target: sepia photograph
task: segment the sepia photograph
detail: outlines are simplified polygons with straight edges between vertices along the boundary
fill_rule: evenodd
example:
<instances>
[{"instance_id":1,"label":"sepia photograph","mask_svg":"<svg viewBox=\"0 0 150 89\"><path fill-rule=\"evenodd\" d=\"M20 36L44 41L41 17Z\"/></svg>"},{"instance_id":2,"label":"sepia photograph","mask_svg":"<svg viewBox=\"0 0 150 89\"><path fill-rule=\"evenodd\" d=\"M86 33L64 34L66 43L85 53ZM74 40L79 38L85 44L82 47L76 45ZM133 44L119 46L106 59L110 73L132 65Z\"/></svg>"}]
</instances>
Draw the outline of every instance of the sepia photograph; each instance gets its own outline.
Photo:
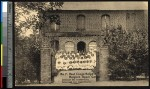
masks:
<instances>
[{"instance_id":1,"label":"sepia photograph","mask_svg":"<svg viewBox=\"0 0 150 89\"><path fill-rule=\"evenodd\" d=\"M148 38L148 1L111 1L107 2L101 1L93 2L14 2L14 25L15 43L14 47L15 53L15 86L149 86L149 57Z\"/></svg>"}]
</instances>

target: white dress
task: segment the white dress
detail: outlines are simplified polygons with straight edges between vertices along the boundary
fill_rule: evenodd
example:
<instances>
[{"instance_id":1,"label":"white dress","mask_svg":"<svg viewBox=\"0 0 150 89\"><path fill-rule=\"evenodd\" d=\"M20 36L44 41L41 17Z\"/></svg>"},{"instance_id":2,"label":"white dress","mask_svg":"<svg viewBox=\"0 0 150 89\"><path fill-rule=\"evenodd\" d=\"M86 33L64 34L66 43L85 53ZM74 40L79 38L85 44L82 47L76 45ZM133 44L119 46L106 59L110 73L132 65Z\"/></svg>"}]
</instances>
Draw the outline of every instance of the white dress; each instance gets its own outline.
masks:
<instances>
[{"instance_id":1,"label":"white dress","mask_svg":"<svg viewBox=\"0 0 150 89\"><path fill-rule=\"evenodd\" d=\"M62 58L58 58L56 61L56 69L60 70L61 68L62 70L62 64L63 66L62 62L63 64Z\"/></svg>"}]
</instances>

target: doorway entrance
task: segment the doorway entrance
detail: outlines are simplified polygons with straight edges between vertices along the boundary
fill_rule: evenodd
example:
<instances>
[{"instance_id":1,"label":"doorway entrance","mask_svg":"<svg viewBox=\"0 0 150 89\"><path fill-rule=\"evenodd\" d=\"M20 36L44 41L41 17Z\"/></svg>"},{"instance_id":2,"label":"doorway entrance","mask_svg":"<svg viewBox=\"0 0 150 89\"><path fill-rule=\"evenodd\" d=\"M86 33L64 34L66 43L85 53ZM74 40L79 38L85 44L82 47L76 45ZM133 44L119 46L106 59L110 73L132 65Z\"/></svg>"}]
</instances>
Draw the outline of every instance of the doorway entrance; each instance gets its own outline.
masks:
<instances>
[{"instance_id":1,"label":"doorway entrance","mask_svg":"<svg viewBox=\"0 0 150 89\"><path fill-rule=\"evenodd\" d=\"M82 52L81 53L86 51L86 43L82 41L81 41L77 43L77 48L78 52Z\"/></svg>"}]
</instances>

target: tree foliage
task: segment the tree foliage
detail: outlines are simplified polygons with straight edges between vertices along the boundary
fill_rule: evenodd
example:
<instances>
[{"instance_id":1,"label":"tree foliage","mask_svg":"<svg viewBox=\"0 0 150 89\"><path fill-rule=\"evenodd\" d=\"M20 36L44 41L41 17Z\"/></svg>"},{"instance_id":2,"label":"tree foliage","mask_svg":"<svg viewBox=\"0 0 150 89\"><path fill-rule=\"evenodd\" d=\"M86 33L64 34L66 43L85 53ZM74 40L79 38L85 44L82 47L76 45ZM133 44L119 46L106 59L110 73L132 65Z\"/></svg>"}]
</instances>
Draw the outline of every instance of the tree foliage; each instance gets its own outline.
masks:
<instances>
[{"instance_id":1,"label":"tree foliage","mask_svg":"<svg viewBox=\"0 0 150 89\"><path fill-rule=\"evenodd\" d=\"M148 37L147 30L145 29L138 29L126 32L121 26L122 25L118 25L118 27L116 28L107 29L107 33L105 39L107 39L107 41L109 45L110 54L109 63L110 63L109 65L110 73L112 74L111 77L114 78L121 78L125 79L136 78L136 76L142 74L140 73L144 73L148 74Z\"/></svg>"},{"instance_id":2,"label":"tree foliage","mask_svg":"<svg viewBox=\"0 0 150 89\"><path fill-rule=\"evenodd\" d=\"M15 78L18 83L22 83L27 79L32 81L36 80L40 80L39 76L40 74L40 41L38 31L40 29L36 27L42 23L39 23L39 14L43 11L48 10L46 9L54 10L58 8L61 8L63 4L63 2L16 2L15 5ZM24 34L28 31L29 29L32 33L33 32L30 36L22 35Z\"/></svg>"}]
</instances>

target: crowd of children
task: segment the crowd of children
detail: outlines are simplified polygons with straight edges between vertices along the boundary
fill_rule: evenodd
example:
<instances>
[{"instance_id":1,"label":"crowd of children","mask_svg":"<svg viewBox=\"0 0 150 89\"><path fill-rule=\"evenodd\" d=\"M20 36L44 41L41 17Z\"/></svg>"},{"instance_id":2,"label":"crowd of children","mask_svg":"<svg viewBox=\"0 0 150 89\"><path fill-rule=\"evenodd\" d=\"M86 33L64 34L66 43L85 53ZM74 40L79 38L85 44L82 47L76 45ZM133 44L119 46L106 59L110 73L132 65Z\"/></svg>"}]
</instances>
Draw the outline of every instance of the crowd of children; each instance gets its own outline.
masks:
<instances>
[{"instance_id":1,"label":"crowd of children","mask_svg":"<svg viewBox=\"0 0 150 89\"><path fill-rule=\"evenodd\" d=\"M93 50L88 51L90 52L78 52L76 53L72 51L73 52L67 52L60 50L62 51L58 51L55 56L56 62L56 69L60 70L64 70L79 69L93 69L96 65L96 52Z\"/></svg>"}]
</instances>

